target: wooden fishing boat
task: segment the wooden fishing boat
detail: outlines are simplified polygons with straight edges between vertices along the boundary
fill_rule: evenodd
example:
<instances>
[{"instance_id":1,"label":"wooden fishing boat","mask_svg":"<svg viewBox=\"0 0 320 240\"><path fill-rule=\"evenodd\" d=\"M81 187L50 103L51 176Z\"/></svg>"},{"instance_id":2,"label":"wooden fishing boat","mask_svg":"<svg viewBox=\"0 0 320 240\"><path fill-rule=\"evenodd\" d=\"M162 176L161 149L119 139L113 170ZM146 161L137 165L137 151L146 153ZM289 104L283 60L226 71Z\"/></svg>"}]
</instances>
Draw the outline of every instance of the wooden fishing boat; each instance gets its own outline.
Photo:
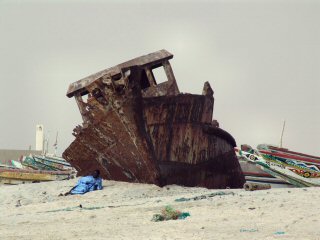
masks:
<instances>
[{"instance_id":1,"label":"wooden fishing boat","mask_svg":"<svg viewBox=\"0 0 320 240\"><path fill-rule=\"evenodd\" d=\"M255 152L255 154L249 152L243 151L238 148L235 148L235 151L239 160L240 165L246 181L248 183L257 183L270 184L272 188L284 188L291 187L295 186L291 184L270 174L263 170L262 170L260 166L255 163L256 162L254 161L258 159Z\"/></svg>"},{"instance_id":2,"label":"wooden fishing boat","mask_svg":"<svg viewBox=\"0 0 320 240\"><path fill-rule=\"evenodd\" d=\"M13 184L30 183L46 181L64 180L69 179L73 176L71 171L46 171L34 170L18 169L0 168L0 184Z\"/></svg>"},{"instance_id":3,"label":"wooden fishing boat","mask_svg":"<svg viewBox=\"0 0 320 240\"><path fill-rule=\"evenodd\" d=\"M24 156L21 161L22 165L37 170L54 171L58 171L71 170L72 168L70 164L61 158L52 157L46 156L35 155L32 155L28 156Z\"/></svg>"},{"instance_id":4,"label":"wooden fishing boat","mask_svg":"<svg viewBox=\"0 0 320 240\"><path fill-rule=\"evenodd\" d=\"M277 178L268 173L264 171L259 167L255 164L245 160L239 160L240 165L244 174L246 182L253 183L257 183L270 184L272 188L276 188L293 187L293 185L288 183L282 179Z\"/></svg>"},{"instance_id":5,"label":"wooden fishing boat","mask_svg":"<svg viewBox=\"0 0 320 240\"><path fill-rule=\"evenodd\" d=\"M257 147L260 154L260 158L255 162L258 164L266 171L271 171L271 175L272 174L281 178L299 187L320 186L320 157L313 156L297 152L289 151L288 149L280 148L270 145L262 144Z\"/></svg>"},{"instance_id":6,"label":"wooden fishing boat","mask_svg":"<svg viewBox=\"0 0 320 240\"><path fill-rule=\"evenodd\" d=\"M298 187L303 187L320 186L320 157L313 156L297 152L291 151L287 149L265 144L258 145L257 150L255 150L246 147L249 145L244 145L244 147L240 149L236 149L236 152L241 156L248 162L254 164L262 169L265 173L270 175L278 179Z\"/></svg>"}]
</instances>

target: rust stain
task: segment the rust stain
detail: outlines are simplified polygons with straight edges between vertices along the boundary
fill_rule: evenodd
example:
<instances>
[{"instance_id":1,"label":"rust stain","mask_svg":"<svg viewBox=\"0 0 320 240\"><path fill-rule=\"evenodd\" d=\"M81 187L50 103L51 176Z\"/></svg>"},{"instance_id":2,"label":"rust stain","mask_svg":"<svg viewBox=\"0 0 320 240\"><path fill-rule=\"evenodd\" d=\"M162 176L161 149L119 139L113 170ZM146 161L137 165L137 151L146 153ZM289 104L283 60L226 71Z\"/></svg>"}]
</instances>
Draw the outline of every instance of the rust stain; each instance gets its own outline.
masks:
<instances>
[{"instance_id":1,"label":"rust stain","mask_svg":"<svg viewBox=\"0 0 320 240\"><path fill-rule=\"evenodd\" d=\"M67 97L75 97L81 114L83 118L83 124L76 127L73 133L76 138L72 144L63 152L63 157L74 167L78 170L79 175L85 175L96 169L100 169L103 177L107 179L132 182L152 183L162 186L168 184L176 184L188 186L200 186L210 188L241 188L245 181L240 166L233 149L236 145L234 138L227 132L221 129L217 121L213 119L214 93L209 83L205 82L202 95L181 94L178 87L169 60L174 56L165 50L161 50L129 61L97 73L70 85L67 93ZM157 68L162 68L168 80L158 84L153 70Z\"/></svg>"}]
</instances>

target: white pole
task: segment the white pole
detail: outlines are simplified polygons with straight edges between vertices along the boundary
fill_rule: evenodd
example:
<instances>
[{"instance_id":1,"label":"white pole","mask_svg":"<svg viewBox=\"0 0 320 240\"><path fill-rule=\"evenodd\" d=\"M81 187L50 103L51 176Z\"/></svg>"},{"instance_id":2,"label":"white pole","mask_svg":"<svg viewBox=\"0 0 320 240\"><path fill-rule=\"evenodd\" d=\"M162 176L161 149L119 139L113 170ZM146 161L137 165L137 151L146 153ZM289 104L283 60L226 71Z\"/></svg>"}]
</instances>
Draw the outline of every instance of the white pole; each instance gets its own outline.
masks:
<instances>
[{"instance_id":1,"label":"white pole","mask_svg":"<svg viewBox=\"0 0 320 240\"><path fill-rule=\"evenodd\" d=\"M46 152L48 155L49 151L49 143L50 131L48 131L47 139L47 143L45 144L47 144L46 149L47 147Z\"/></svg>"},{"instance_id":2,"label":"white pole","mask_svg":"<svg viewBox=\"0 0 320 240\"><path fill-rule=\"evenodd\" d=\"M43 151L44 147L44 128L42 124L38 124L37 126L36 124L36 145L35 150L38 151Z\"/></svg>"},{"instance_id":3,"label":"white pole","mask_svg":"<svg viewBox=\"0 0 320 240\"><path fill-rule=\"evenodd\" d=\"M286 122L284 119L283 126L280 139L280 146L278 147L282 148L283 144L283 137L286 123Z\"/></svg>"}]
</instances>

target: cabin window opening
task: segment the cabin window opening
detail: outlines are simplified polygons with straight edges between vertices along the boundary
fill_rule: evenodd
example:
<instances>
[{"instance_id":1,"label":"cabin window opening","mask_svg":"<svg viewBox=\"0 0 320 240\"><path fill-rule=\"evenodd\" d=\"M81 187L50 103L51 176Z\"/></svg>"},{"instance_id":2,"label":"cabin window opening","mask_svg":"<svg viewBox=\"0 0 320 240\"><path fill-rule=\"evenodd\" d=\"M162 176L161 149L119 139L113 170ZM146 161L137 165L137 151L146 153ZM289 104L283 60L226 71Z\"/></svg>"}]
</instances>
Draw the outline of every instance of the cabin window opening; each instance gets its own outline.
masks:
<instances>
[{"instance_id":1,"label":"cabin window opening","mask_svg":"<svg viewBox=\"0 0 320 240\"><path fill-rule=\"evenodd\" d=\"M143 90L150 87L149 79L148 78L145 70L143 70L141 74L141 83L140 81L141 85L141 89Z\"/></svg>"},{"instance_id":2,"label":"cabin window opening","mask_svg":"<svg viewBox=\"0 0 320 240\"><path fill-rule=\"evenodd\" d=\"M115 81L119 81L122 77L121 73L119 73L117 74L112 76L112 80Z\"/></svg>"},{"instance_id":3,"label":"cabin window opening","mask_svg":"<svg viewBox=\"0 0 320 240\"><path fill-rule=\"evenodd\" d=\"M86 94L81 96L81 101L84 103L88 103L89 95L90 94Z\"/></svg>"},{"instance_id":4,"label":"cabin window opening","mask_svg":"<svg viewBox=\"0 0 320 240\"><path fill-rule=\"evenodd\" d=\"M152 73L157 84L160 84L168 81L168 78L165 71L163 66L161 65L162 66L152 69Z\"/></svg>"}]
</instances>

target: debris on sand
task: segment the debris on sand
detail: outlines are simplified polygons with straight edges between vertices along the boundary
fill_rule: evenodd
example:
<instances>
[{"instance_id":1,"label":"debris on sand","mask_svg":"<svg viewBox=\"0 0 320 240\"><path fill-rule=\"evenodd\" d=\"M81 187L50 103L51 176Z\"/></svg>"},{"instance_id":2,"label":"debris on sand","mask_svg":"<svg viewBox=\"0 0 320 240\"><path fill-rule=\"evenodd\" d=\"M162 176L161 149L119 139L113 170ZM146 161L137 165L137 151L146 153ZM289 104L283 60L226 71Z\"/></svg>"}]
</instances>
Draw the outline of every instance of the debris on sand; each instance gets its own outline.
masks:
<instances>
[{"instance_id":1,"label":"debris on sand","mask_svg":"<svg viewBox=\"0 0 320 240\"><path fill-rule=\"evenodd\" d=\"M190 213L186 212L181 212L177 210L170 206L166 206L162 211L161 214L157 214L153 215L152 221L156 222L172 220L184 219L190 216Z\"/></svg>"},{"instance_id":2,"label":"debris on sand","mask_svg":"<svg viewBox=\"0 0 320 240\"><path fill-rule=\"evenodd\" d=\"M190 198L185 198L183 197L175 200L175 202L182 202L191 201L195 201L211 198L217 196L234 195L236 194L232 192L227 192L219 191L221 192L217 192L205 195L202 195Z\"/></svg>"}]
</instances>

